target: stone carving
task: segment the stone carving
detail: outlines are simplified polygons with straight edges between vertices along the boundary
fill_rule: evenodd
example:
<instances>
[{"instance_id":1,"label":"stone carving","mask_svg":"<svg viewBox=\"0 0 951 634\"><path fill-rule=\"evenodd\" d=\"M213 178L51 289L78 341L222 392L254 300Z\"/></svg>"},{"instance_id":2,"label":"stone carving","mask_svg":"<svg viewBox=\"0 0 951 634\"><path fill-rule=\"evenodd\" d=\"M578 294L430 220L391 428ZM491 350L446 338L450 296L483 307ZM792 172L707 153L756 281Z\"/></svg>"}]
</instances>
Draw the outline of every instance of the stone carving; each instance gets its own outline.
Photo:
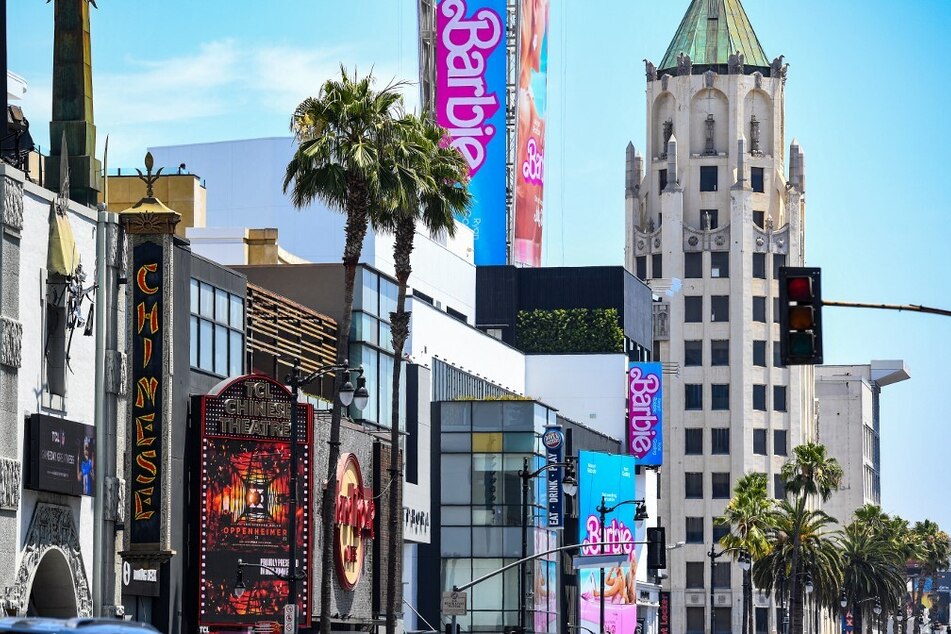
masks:
<instances>
[{"instance_id":1,"label":"stone carving","mask_svg":"<svg viewBox=\"0 0 951 634\"><path fill-rule=\"evenodd\" d=\"M104 512L106 521L120 522L124 522L125 498L125 483L123 479L112 476L106 476L105 483L105 493Z\"/></svg>"},{"instance_id":2,"label":"stone carving","mask_svg":"<svg viewBox=\"0 0 951 634\"><path fill-rule=\"evenodd\" d=\"M713 114L708 114L705 123L705 138L706 136L704 155L716 155L717 153L715 147L715 119Z\"/></svg>"},{"instance_id":3,"label":"stone carving","mask_svg":"<svg viewBox=\"0 0 951 634\"><path fill-rule=\"evenodd\" d=\"M757 237L756 242L757 247L761 247L765 244L765 240L762 236L758 236L760 237Z\"/></svg>"},{"instance_id":4,"label":"stone carving","mask_svg":"<svg viewBox=\"0 0 951 634\"><path fill-rule=\"evenodd\" d=\"M709 89L714 87L716 76L717 78L717 73L712 70L709 70L704 73L704 86Z\"/></svg>"},{"instance_id":5,"label":"stone carving","mask_svg":"<svg viewBox=\"0 0 951 634\"><path fill-rule=\"evenodd\" d=\"M174 235L175 227L182 217L176 212L127 212L120 215L128 234L145 234L150 235L163 234Z\"/></svg>"},{"instance_id":6,"label":"stone carving","mask_svg":"<svg viewBox=\"0 0 951 634\"><path fill-rule=\"evenodd\" d=\"M690 56L683 53L680 53L677 58L678 67L677 68L677 72L678 76L688 75L692 75L692 62Z\"/></svg>"},{"instance_id":7,"label":"stone carving","mask_svg":"<svg viewBox=\"0 0 951 634\"><path fill-rule=\"evenodd\" d=\"M770 68L771 77L780 77L785 85L789 65L784 63L784 55L781 55L772 61Z\"/></svg>"},{"instance_id":8,"label":"stone carving","mask_svg":"<svg viewBox=\"0 0 951 634\"><path fill-rule=\"evenodd\" d=\"M767 232L772 232L774 228L774 222L772 218L773 217L767 217L765 223L765 228Z\"/></svg>"},{"instance_id":9,"label":"stone carving","mask_svg":"<svg viewBox=\"0 0 951 634\"><path fill-rule=\"evenodd\" d=\"M762 156L762 152L760 149L760 123L754 114L751 115L750 128L750 153L754 156Z\"/></svg>"},{"instance_id":10,"label":"stone carving","mask_svg":"<svg viewBox=\"0 0 951 634\"><path fill-rule=\"evenodd\" d=\"M699 243L699 239L697 236L693 235L688 238L688 244L692 247L696 247Z\"/></svg>"},{"instance_id":11,"label":"stone carving","mask_svg":"<svg viewBox=\"0 0 951 634\"><path fill-rule=\"evenodd\" d=\"M661 244L661 241L659 237L657 238L655 238L653 242L653 245L655 249L660 248Z\"/></svg>"},{"instance_id":12,"label":"stone carving","mask_svg":"<svg viewBox=\"0 0 951 634\"><path fill-rule=\"evenodd\" d=\"M637 241L637 246L638 250L643 250L645 246L645 241L642 239Z\"/></svg>"},{"instance_id":13,"label":"stone carving","mask_svg":"<svg viewBox=\"0 0 951 634\"><path fill-rule=\"evenodd\" d=\"M10 178L3 178L3 208L2 221L5 226L17 231L21 230L23 225L23 184Z\"/></svg>"},{"instance_id":14,"label":"stone carving","mask_svg":"<svg viewBox=\"0 0 951 634\"><path fill-rule=\"evenodd\" d=\"M21 475L21 465L19 461L12 459L4 458L0 458L0 509L9 510L16 510L19 505L20 497Z\"/></svg>"},{"instance_id":15,"label":"stone carving","mask_svg":"<svg viewBox=\"0 0 951 634\"><path fill-rule=\"evenodd\" d=\"M729 56L728 63L728 74L744 74L744 54L736 52Z\"/></svg>"},{"instance_id":16,"label":"stone carving","mask_svg":"<svg viewBox=\"0 0 951 634\"><path fill-rule=\"evenodd\" d=\"M725 237L721 234L722 235L717 235L714 240L715 244L718 246L722 247L725 243Z\"/></svg>"},{"instance_id":17,"label":"stone carving","mask_svg":"<svg viewBox=\"0 0 951 634\"><path fill-rule=\"evenodd\" d=\"M650 61L645 58L644 60L645 66L645 72L647 81L653 81L657 79L657 69L655 65Z\"/></svg>"},{"instance_id":18,"label":"stone carving","mask_svg":"<svg viewBox=\"0 0 951 634\"><path fill-rule=\"evenodd\" d=\"M105 388L108 393L116 395L124 395L127 375L127 362L125 353L113 350L107 350L105 357Z\"/></svg>"},{"instance_id":19,"label":"stone carving","mask_svg":"<svg viewBox=\"0 0 951 634\"><path fill-rule=\"evenodd\" d=\"M21 366L21 358L23 329L21 322L6 317L0 317L0 364L18 368Z\"/></svg>"},{"instance_id":20,"label":"stone carving","mask_svg":"<svg viewBox=\"0 0 951 634\"><path fill-rule=\"evenodd\" d=\"M88 617L92 615L92 604L89 586L82 558L78 536L72 517L72 511L67 507L46 503L38 503L34 511L33 516L21 555L13 585L6 587L4 593L4 601L9 611L19 616L26 615L33 579L42 559L50 550L57 549L64 556L71 571L73 589L75 593L78 617Z\"/></svg>"},{"instance_id":21,"label":"stone carving","mask_svg":"<svg viewBox=\"0 0 951 634\"><path fill-rule=\"evenodd\" d=\"M653 303L653 338L656 340L669 340L670 336L670 304L663 302Z\"/></svg>"},{"instance_id":22,"label":"stone carving","mask_svg":"<svg viewBox=\"0 0 951 634\"><path fill-rule=\"evenodd\" d=\"M666 91L668 90L668 86L671 75L665 73L661 79L661 84L662 90Z\"/></svg>"},{"instance_id":23,"label":"stone carving","mask_svg":"<svg viewBox=\"0 0 951 634\"><path fill-rule=\"evenodd\" d=\"M754 84L757 89L762 89L763 74L758 71L753 74Z\"/></svg>"},{"instance_id":24,"label":"stone carving","mask_svg":"<svg viewBox=\"0 0 951 634\"><path fill-rule=\"evenodd\" d=\"M648 232L652 234L655 230L655 222L653 218L650 218L648 224Z\"/></svg>"}]
</instances>

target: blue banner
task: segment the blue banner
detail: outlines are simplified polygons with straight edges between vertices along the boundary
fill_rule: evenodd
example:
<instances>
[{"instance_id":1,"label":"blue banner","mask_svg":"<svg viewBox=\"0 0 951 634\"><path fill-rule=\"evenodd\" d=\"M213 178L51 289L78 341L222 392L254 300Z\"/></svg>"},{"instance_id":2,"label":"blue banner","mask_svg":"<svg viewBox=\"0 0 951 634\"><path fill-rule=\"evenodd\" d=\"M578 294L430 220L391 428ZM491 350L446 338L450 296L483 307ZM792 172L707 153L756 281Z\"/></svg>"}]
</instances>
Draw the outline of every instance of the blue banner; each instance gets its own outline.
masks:
<instances>
[{"instance_id":1,"label":"blue banner","mask_svg":"<svg viewBox=\"0 0 951 634\"><path fill-rule=\"evenodd\" d=\"M563 494L563 466L551 467L547 468L547 485L545 493L545 498L547 506L547 525L549 529L564 529ZM564 464L564 453L565 437L561 427L547 427L543 436L543 442L546 453L546 465Z\"/></svg>"},{"instance_id":2,"label":"blue banner","mask_svg":"<svg viewBox=\"0 0 951 634\"><path fill-rule=\"evenodd\" d=\"M663 462L662 364L657 362L645 363L632 362L629 366L628 379L628 451L636 458L639 465L660 466Z\"/></svg>"},{"instance_id":3,"label":"blue banner","mask_svg":"<svg viewBox=\"0 0 951 634\"><path fill-rule=\"evenodd\" d=\"M635 460L632 456L581 451L579 455L578 475L579 479L579 536L584 544L592 544L581 548L580 555L595 555L604 554L627 555L627 564L618 566L613 566L605 570L604 601L605 605L605 629L616 634L634 634L637 627L637 597L635 579L637 565L634 542L637 538L634 518L636 513ZM601 631L600 621L601 587L599 570L582 570L579 579L580 607L580 626L595 632ZM618 506L605 516L605 527L601 526L598 508L603 503L608 508Z\"/></svg>"}]
</instances>

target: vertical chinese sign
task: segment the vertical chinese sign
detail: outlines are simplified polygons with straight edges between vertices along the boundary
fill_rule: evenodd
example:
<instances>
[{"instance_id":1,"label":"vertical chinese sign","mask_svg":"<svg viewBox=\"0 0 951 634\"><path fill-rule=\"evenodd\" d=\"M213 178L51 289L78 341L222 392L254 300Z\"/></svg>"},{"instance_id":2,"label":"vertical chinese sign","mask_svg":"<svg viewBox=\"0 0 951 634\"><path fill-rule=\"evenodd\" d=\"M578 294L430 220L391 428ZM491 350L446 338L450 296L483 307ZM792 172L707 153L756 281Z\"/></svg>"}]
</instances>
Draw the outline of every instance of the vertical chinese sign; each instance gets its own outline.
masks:
<instances>
[{"instance_id":1,"label":"vertical chinese sign","mask_svg":"<svg viewBox=\"0 0 951 634\"><path fill-rule=\"evenodd\" d=\"M505 123L506 83L506 0L439 0L436 9L436 81L435 116L438 123L449 131L448 143L464 156L469 165L470 178L469 189L474 198L468 218L463 220L474 232L475 264L480 265L499 265L507 263L506 166L506 127Z\"/></svg>"},{"instance_id":2,"label":"vertical chinese sign","mask_svg":"<svg viewBox=\"0 0 951 634\"><path fill-rule=\"evenodd\" d=\"M284 606L289 602L287 577L291 574L289 533L291 412L294 405L290 392L281 384L257 374L225 380L200 400L201 490L199 593L199 624L212 630L225 630L283 621ZM311 583L312 511L311 492L313 409L309 404L297 404L299 461L297 465L301 496L295 516L298 560L293 569L304 576L298 583L299 626L308 627L310 623L312 587ZM244 592L235 593L239 559L245 564L241 569Z\"/></svg>"},{"instance_id":3,"label":"vertical chinese sign","mask_svg":"<svg viewBox=\"0 0 951 634\"><path fill-rule=\"evenodd\" d=\"M549 0L520 0L518 58L517 126L515 174L514 237L512 263L518 266L541 267L543 215L545 133L547 109L548 34Z\"/></svg>"}]
</instances>

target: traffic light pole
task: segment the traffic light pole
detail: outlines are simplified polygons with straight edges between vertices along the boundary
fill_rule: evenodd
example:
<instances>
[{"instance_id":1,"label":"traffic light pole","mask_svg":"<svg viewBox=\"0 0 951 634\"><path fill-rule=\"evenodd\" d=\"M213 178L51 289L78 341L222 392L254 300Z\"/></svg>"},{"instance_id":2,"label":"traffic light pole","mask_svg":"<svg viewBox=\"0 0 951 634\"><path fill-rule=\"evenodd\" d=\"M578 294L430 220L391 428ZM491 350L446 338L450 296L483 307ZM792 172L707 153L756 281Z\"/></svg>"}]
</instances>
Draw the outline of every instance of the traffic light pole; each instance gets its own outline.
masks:
<instances>
[{"instance_id":1,"label":"traffic light pole","mask_svg":"<svg viewBox=\"0 0 951 634\"><path fill-rule=\"evenodd\" d=\"M878 304L854 302L835 301L823 300L823 306L829 306L855 308L863 308L902 311L918 312L951 317L951 310L942 309L918 305L904 305Z\"/></svg>"}]
</instances>

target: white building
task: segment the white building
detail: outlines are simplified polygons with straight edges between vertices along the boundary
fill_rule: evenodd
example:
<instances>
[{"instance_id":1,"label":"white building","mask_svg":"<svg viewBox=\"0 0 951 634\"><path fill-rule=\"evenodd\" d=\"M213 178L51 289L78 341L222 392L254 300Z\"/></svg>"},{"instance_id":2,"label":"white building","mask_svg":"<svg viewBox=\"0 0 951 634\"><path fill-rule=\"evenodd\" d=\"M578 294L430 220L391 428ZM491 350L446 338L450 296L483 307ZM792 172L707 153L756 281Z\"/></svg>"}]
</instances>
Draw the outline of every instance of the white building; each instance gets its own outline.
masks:
<instances>
[{"instance_id":1,"label":"white building","mask_svg":"<svg viewBox=\"0 0 951 634\"><path fill-rule=\"evenodd\" d=\"M880 400L882 388L908 379L910 375L903 361L890 360L861 365L830 365L816 367L816 396L818 404L818 430L820 441L827 447L829 455L837 459L845 473L840 487L823 506L823 510L844 525L850 522L854 511L865 504L881 505L881 477L880 444L881 435Z\"/></svg>"},{"instance_id":2,"label":"white building","mask_svg":"<svg viewBox=\"0 0 951 634\"><path fill-rule=\"evenodd\" d=\"M767 473L771 493L781 498L780 468L795 445L815 439L813 408L813 370L805 367L782 368L778 352L777 269L782 265L802 266L804 257L805 186L803 154L793 140L788 165L785 159L784 107L786 67L781 57L769 61L739 0L693 0L660 64L646 63L647 129L644 156L628 146L625 266L650 283L661 298L655 309L655 359L665 362L664 408L667 421L660 507L667 524L668 542L687 541L686 546L670 554L668 565L672 631L692 633L719 632L741 631L742 575L738 565L724 557L714 563L713 619L711 619L711 560L707 553L722 535L713 523L727 504L737 479L749 472ZM776 605L758 594L755 601L757 632L776 629Z\"/></svg>"}]
</instances>

